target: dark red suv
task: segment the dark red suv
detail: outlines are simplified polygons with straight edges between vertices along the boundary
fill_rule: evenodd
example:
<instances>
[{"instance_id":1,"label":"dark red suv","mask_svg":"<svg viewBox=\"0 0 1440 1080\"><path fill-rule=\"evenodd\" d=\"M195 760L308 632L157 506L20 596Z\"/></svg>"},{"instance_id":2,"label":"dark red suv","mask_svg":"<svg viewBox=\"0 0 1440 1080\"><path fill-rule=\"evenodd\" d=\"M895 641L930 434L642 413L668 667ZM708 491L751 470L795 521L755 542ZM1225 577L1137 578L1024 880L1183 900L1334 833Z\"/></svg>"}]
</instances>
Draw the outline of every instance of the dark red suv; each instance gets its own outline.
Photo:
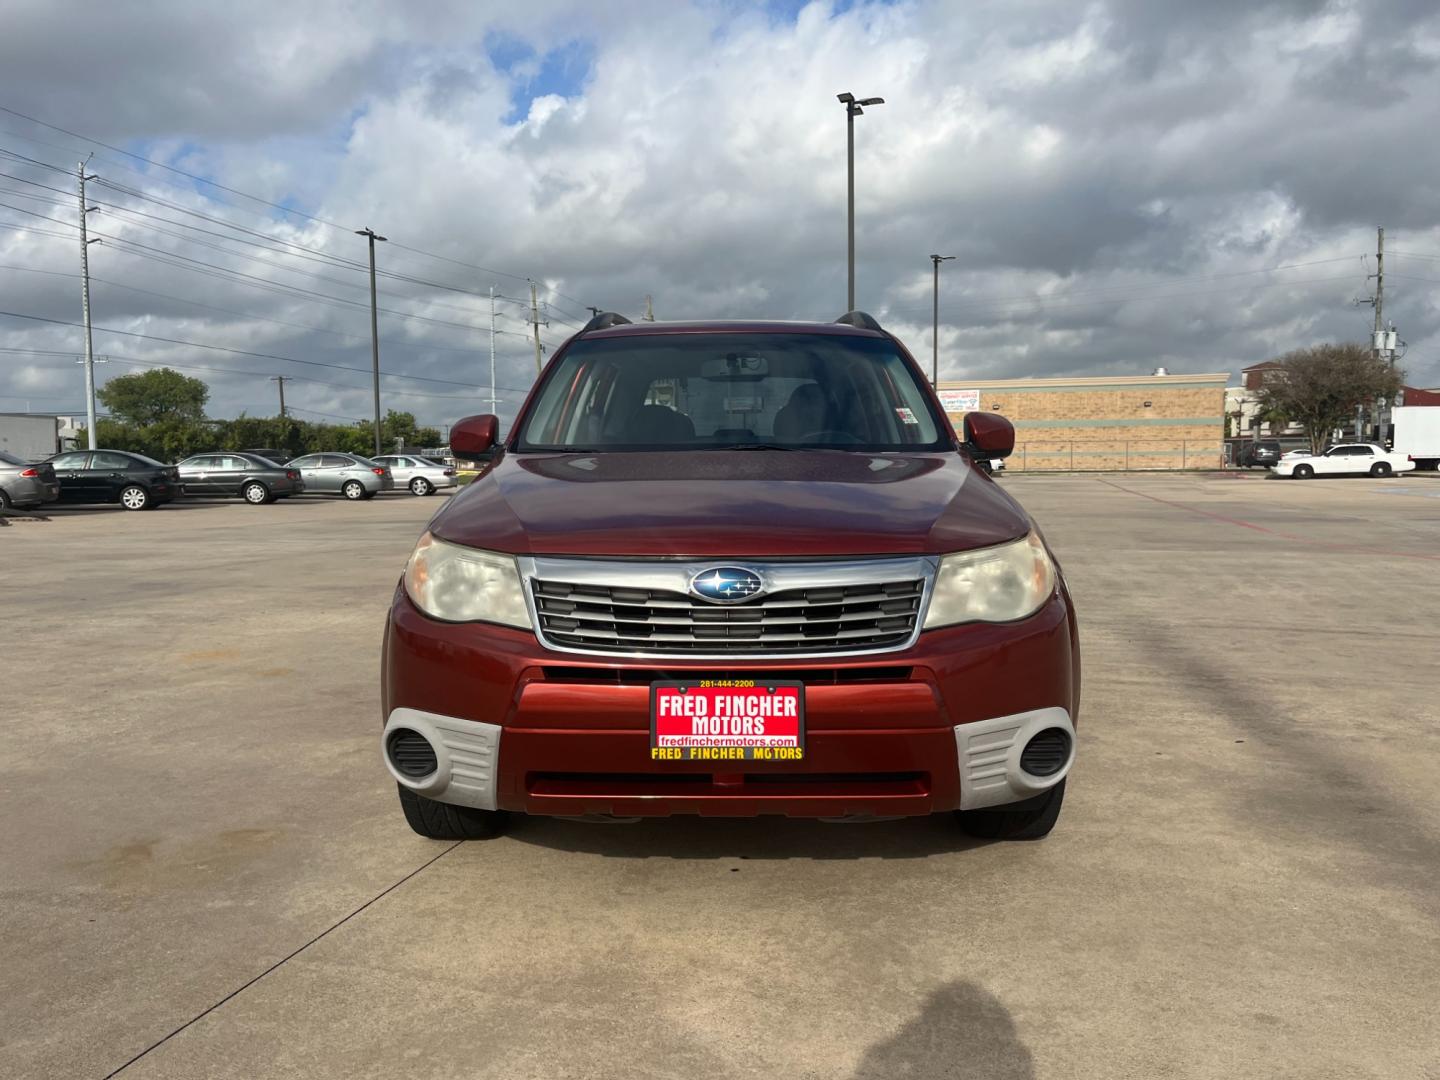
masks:
<instances>
[{"instance_id":1,"label":"dark red suv","mask_svg":"<svg viewBox=\"0 0 1440 1080\"><path fill-rule=\"evenodd\" d=\"M470 417L452 428L452 451L462 459L494 455L491 467L439 512L417 544L394 596L384 641L382 751L409 824L424 836L453 839L494 835L509 812L617 818L681 814L861 819L956 810L966 832L986 837L1039 838L1056 822L1073 756L1081 670L1075 617L1064 580L1036 525L979 463L1011 452L1013 428L994 414L970 413L958 439L911 355L869 316L855 312L834 323L632 323L601 314L557 351L501 447L494 416Z\"/></svg>"}]
</instances>

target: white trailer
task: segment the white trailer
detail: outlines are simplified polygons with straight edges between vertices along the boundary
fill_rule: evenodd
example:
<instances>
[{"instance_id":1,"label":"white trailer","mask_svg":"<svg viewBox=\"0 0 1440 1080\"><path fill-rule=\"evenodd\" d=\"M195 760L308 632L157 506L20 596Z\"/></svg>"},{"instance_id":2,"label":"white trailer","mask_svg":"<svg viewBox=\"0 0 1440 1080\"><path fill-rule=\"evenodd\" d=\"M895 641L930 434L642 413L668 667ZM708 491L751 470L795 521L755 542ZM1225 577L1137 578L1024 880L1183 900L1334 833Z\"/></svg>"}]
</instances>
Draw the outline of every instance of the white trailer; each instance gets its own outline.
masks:
<instances>
[{"instance_id":1,"label":"white trailer","mask_svg":"<svg viewBox=\"0 0 1440 1080\"><path fill-rule=\"evenodd\" d=\"M39 416L28 414L12 414L0 413L0 449L28 462L46 459L59 451L59 420L53 416Z\"/></svg>"},{"instance_id":2,"label":"white trailer","mask_svg":"<svg viewBox=\"0 0 1440 1080\"><path fill-rule=\"evenodd\" d=\"M1393 452L1407 455L1415 461L1417 469L1435 469L1440 466L1440 406L1401 406L1393 409Z\"/></svg>"}]
</instances>

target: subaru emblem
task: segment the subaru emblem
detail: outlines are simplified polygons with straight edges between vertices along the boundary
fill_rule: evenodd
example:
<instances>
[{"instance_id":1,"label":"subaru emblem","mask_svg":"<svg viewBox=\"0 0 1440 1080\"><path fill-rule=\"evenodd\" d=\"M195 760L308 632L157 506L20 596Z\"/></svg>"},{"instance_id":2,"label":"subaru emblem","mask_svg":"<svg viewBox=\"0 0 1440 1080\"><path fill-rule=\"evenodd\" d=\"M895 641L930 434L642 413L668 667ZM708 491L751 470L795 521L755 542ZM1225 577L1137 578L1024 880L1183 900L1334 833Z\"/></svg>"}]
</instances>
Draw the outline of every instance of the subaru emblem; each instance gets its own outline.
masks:
<instances>
[{"instance_id":1,"label":"subaru emblem","mask_svg":"<svg viewBox=\"0 0 1440 1080\"><path fill-rule=\"evenodd\" d=\"M755 571L737 567L717 567L702 571L692 579L689 588L692 594L702 599L716 603L729 604L745 601L759 594L763 589L763 581Z\"/></svg>"}]
</instances>

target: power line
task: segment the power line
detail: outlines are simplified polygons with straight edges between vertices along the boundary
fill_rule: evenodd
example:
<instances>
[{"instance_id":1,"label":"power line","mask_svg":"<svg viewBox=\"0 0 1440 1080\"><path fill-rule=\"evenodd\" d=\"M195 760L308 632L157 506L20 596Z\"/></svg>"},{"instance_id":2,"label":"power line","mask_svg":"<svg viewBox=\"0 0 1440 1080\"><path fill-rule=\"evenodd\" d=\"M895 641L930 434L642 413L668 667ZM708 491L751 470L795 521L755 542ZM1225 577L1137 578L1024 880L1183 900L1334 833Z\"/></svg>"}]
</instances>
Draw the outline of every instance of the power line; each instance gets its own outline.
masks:
<instances>
[{"instance_id":1,"label":"power line","mask_svg":"<svg viewBox=\"0 0 1440 1080\"><path fill-rule=\"evenodd\" d=\"M182 222L107 202L101 204L119 213L137 216L187 229L234 243L248 244L256 248L284 256L304 259L342 269L351 269L363 272L368 271L368 266L349 260L344 259L234 224L143 193L122 185L100 180L99 182L125 194L141 199L251 235L299 249L299 251L287 251L240 237L229 236ZM342 281L329 276L285 266L278 266L269 260L265 260L151 225L149 231L224 254L254 262L288 273L308 277L349 288L364 288L357 283ZM473 290L390 271L377 269L376 275L425 287L484 298L487 294ZM421 298L387 292L380 294L399 299L428 304L470 314L468 309L444 304L429 298ZM529 305L525 300L496 293L496 298L525 308ZM11 177L20 182L67 194L61 190L18 177ZM61 171L58 167L30 158L23 159L45 168ZM9 207L24 213L35 213L21 208ZM332 298L344 303L355 303L341 298ZM58 219L50 219L62 224L69 224ZM219 268L234 273L240 273L227 268ZM136 243L112 237L123 242ZM0 152L12 153L1 148ZM299 252L309 252L309 256ZM176 254L176 258L185 258ZM419 316L409 316L415 318L423 318ZM531 279L516 278L527 281ZM501 275L512 277L517 275Z\"/></svg>"},{"instance_id":2,"label":"power line","mask_svg":"<svg viewBox=\"0 0 1440 1080\"><path fill-rule=\"evenodd\" d=\"M89 137L0 105L0 111L37 125L57 131L84 142L95 144L125 156L185 177L192 180L291 215L298 216L339 231L352 231L337 223L251 194L222 184L212 179L160 162ZM391 240L394 247L407 252L491 274L527 282L533 279L527 276L516 275L441 255ZM582 307L583 303L556 290L549 290Z\"/></svg>"},{"instance_id":3,"label":"power line","mask_svg":"<svg viewBox=\"0 0 1440 1080\"><path fill-rule=\"evenodd\" d=\"M107 352L100 355L99 359L128 366L151 368L170 368L182 371L192 371L231 375L246 378L263 377L263 371L251 371L207 365L186 364L162 360L145 360ZM488 400L488 395L467 395L451 393L435 393L387 388L385 393L390 396L411 397L457 401L476 400ZM0 353L73 359L79 355L76 351L0 347ZM369 392L369 387L341 384L308 376L287 376L285 380L357 392ZM530 390L510 387L497 387L502 396L522 396L528 394ZM405 377L381 373L386 377Z\"/></svg>"},{"instance_id":4,"label":"power line","mask_svg":"<svg viewBox=\"0 0 1440 1080\"><path fill-rule=\"evenodd\" d=\"M94 331L190 347L324 368L370 374L369 370L318 361L298 359L277 354L238 349L97 326ZM84 324L39 316L0 310L0 316L4 316L55 325L80 327ZM472 387L473 383L390 372L381 372L392 377L440 384Z\"/></svg>"}]
</instances>

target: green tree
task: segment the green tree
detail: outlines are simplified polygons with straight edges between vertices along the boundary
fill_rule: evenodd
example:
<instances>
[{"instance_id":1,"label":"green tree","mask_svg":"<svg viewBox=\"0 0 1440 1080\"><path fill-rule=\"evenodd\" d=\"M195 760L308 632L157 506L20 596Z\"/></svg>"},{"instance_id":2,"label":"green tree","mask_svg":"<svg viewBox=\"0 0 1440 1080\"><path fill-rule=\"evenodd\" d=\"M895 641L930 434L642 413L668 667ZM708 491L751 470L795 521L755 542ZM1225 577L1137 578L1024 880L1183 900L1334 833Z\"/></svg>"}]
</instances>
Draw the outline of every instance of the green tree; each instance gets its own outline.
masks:
<instances>
[{"instance_id":1,"label":"green tree","mask_svg":"<svg viewBox=\"0 0 1440 1080\"><path fill-rule=\"evenodd\" d=\"M1403 372L1376 357L1363 345L1346 343L1320 345L1293 351L1277 358L1280 368L1267 374L1266 384L1259 392L1259 403L1263 412L1279 414L1305 427L1313 453L1320 453L1333 431L1346 423L1361 405L1371 405L1381 397L1394 397L1403 383Z\"/></svg>"},{"instance_id":2,"label":"green tree","mask_svg":"<svg viewBox=\"0 0 1440 1080\"><path fill-rule=\"evenodd\" d=\"M117 421L143 426L169 420L200 421L205 417L205 407L209 394L208 387L202 380L188 377L167 367L124 375L112 379L97 391L97 396Z\"/></svg>"}]
</instances>

